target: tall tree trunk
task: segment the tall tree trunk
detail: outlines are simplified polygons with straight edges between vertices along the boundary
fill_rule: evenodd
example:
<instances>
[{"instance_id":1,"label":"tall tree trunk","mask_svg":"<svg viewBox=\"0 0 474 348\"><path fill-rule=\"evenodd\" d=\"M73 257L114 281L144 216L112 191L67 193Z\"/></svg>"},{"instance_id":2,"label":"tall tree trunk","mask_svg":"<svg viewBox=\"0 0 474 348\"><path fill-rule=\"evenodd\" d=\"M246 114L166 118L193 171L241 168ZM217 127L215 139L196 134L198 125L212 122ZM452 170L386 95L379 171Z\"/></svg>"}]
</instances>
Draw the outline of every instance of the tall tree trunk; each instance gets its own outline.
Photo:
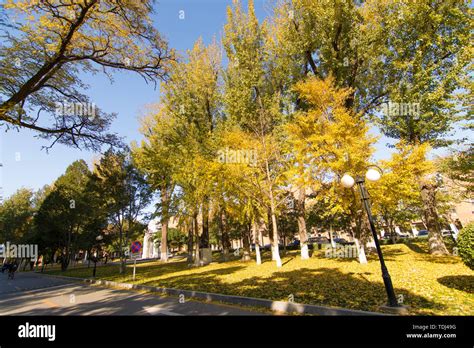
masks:
<instances>
[{"instance_id":1,"label":"tall tree trunk","mask_svg":"<svg viewBox=\"0 0 474 348\"><path fill-rule=\"evenodd\" d=\"M61 269L62 271L66 271L69 265L70 259L70 251L71 245L72 233L73 227L71 226L68 232L67 239L67 243L65 249L65 253L63 253L63 256L61 262Z\"/></svg>"},{"instance_id":2,"label":"tall tree trunk","mask_svg":"<svg viewBox=\"0 0 474 348\"><path fill-rule=\"evenodd\" d=\"M331 223L330 226L329 232L331 247L334 248L336 247L336 244L334 240L333 233L333 227Z\"/></svg>"},{"instance_id":3,"label":"tall tree trunk","mask_svg":"<svg viewBox=\"0 0 474 348\"><path fill-rule=\"evenodd\" d=\"M196 242L195 243L195 260L194 262L196 266L200 266L200 242L199 229L198 225L197 214L195 214L193 218L193 229Z\"/></svg>"},{"instance_id":4,"label":"tall tree trunk","mask_svg":"<svg viewBox=\"0 0 474 348\"><path fill-rule=\"evenodd\" d=\"M309 259L308 245L308 241L306 225L305 220L305 189L302 187L298 189L295 195L295 211L297 219L301 253L301 259L306 260L304 259Z\"/></svg>"},{"instance_id":5,"label":"tall tree trunk","mask_svg":"<svg viewBox=\"0 0 474 348\"><path fill-rule=\"evenodd\" d=\"M226 216L224 208L222 208L220 212L219 221L219 227L221 235L222 240L223 256L224 261L228 261L229 259L229 254L231 245L230 244L229 233L228 235Z\"/></svg>"},{"instance_id":6,"label":"tall tree trunk","mask_svg":"<svg viewBox=\"0 0 474 348\"><path fill-rule=\"evenodd\" d=\"M193 260L193 250L194 246L193 245L194 231L193 227L194 221L194 217L193 219L192 217L191 222L188 227L188 243L187 247L188 249L188 253L187 260L188 264L192 264Z\"/></svg>"},{"instance_id":7,"label":"tall tree trunk","mask_svg":"<svg viewBox=\"0 0 474 348\"><path fill-rule=\"evenodd\" d=\"M251 260L250 251L250 239L251 225L250 223L245 226L245 227L243 235L243 250L242 261L249 261Z\"/></svg>"},{"instance_id":8,"label":"tall tree trunk","mask_svg":"<svg viewBox=\"0 0 474 348\"><path fill-rule=\"evenodd\" d=\"M429 231L428 239L429 249L430 253L434 255L445 255L449 254L442 237L441 230L439 222L439 218L437 210L436 191L436 184L428 182L423 182L421 185L421 198L423 206L423 212L427 227Z\"/></svg>"},{"instance_id":9,"label":"tall tree trunk","mask_svg":"<svg viewBox=\"0 0 474 348\"><path fill-rule=\"evenodd\" d=\"M255 246L256 260L257 265L260 265L261 263L260 244L261 246L260 238L261 228L260 224L256 221L255 220L252 226L253 226L253 234L255 242Z\"/></svg>"},{"instance_id":10,"label":"tall tree trunk","mask_svg":"<svg viewBox=\"0 0 474 348\"><path fill-rule=\"evenodd\" d=\"M201 244L202 248L209 248L209 197L205 196L203 201L202 208L202 226L203 228L201 238L200 236Z\"/></svg>"},{"instance_id":11,"label":"tall tree trunk","mask_svg":"<svg viewBox=\"0 0 474 348\"><path fill-rule=\"evenodd\" d=\"M274 205L272 202L272 216L271 214L273 229L273 235L274 239L273 243L274 255L277 267L282 267L282 264L279 252L279 240L278 235L277 220L276 218Z\"/></svg>"},{"instance_id":12,"label":"tall tree trunk","mask_svg":"<svg viewBox=\"0 0 474 348\"><path fill-rule=\"evenodd\" d=\"M124 248L124 244L123 228L122 223L119 223L119 235L120 251L119 249L120 265L119 272L120 274L124 274L125 272L125 267Z\"/></svg>"},{"instance_id":13,"label":"tall tree trunk","mask_svg":"<svg viewBox=\"0 0 474 348\"><path fill-rule=\"evenodd\" d=\"M390 232L390 235L392 243L395 244L397 239L397 234L393 225L393 220L390 219L387 225Z\"/></svg>"},{"instance_id":14,"label":"tall tree trunk","mask_svg":"<svg viewBox=\"0 0 474 348\"><path fill-rule=\"evenodd\" d=\"M161 226L162 233L161 238L161 261L166 262L168 261L168 246L167 237L168 233L169 211L169 195L167 186L163 185L161 189L161 203L162 207Z\"/></svg>"},{"instance_id":15,"label":"tall tree trunk","mask_svg":"<svg viewBox=\"0 0 474 348\"><path fill-rule=\"evenodd\" d=\"M273 190L269 164L267 159L265 163L266 167L266 176L270 201L270 206L271 216L273 235L273 242L274 256L276 263L277 267L281 267L282 264L279 252L279 240L277 223L276 214L276 204L274 195Z\"/></svg>"},{"instance_id":16,"label":"tall tree trunk","mask_svg":"<svg viewBox=\"0 0 474 348\"><path fill-rule=\"evenodd\" d=\"M87 259L88 265L87 267L90 268L90 260L91 252L92 248L89 248L86 252Z\"/></svg>"},{"instance_id":17,"label":"tall tree trunk","mask_svg":"<svg viewBox=\"0 0 474 348\"><path fill-rule=\"evenodd\" d=\"M274 239L273 226L271 209L269 207L268 209L268 229L270 242L271 248L271 258L272 260L276 260L276 258L273 246L274 244Z\"/></svg>"}]
</instances>

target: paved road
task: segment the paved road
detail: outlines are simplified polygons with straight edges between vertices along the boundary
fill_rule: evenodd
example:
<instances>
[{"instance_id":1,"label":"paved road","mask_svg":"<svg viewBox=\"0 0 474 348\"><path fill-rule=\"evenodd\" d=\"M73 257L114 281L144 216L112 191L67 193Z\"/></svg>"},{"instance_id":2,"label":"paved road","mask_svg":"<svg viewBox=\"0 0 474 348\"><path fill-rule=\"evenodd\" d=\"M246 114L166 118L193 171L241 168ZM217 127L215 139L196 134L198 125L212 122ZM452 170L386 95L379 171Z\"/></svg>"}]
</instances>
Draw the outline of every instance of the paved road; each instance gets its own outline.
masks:
<instances>
[{"instance_id":1,"label":"paved road","mask_svg":"<svg viewBox=\"0 0 474 348\"><path fill-rule=\"evenodd\" d=\"M186 300L182 304L177 297L161 297L157 295L147 294L131 291L112 289L42 275L31 272L16 273L14 280L7 280L7 274L0 274L0 315L162 315L169 316L192 315L261 315L262 313L245 310L235 306L212 304Z\"/></svg>"}]
</instances>

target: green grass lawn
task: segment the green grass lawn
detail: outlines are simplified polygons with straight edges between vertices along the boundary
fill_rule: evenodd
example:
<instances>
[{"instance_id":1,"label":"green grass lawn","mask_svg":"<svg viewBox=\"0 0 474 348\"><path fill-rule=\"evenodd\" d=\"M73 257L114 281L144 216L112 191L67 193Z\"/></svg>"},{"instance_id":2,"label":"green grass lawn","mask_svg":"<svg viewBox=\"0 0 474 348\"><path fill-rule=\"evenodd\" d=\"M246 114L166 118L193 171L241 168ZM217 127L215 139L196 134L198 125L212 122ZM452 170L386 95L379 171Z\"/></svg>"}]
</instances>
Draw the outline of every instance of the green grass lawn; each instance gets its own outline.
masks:
<instances>
[{"instance_id":1,"label":"green grass lawn","mask_svg":"<svg viewBox=\"0 0 474 348\"><path fill-rule=\"evenodd\" d=\"M188 266L185 260L166 263L152 262L137 265L137 277L134 283L154 286L201 291L278 300L287 300L293 294L295 302L349 308L362 310L379 311L378 307L386 302L386 295L381 276L380 265L375 255L368 255L369 263L361 266L356 259L337 259L325 258L323 250L316 250L310 260L301 260L297 251L289 252L282 257L283 267L278 269L270 259L268 251L264 256L262 265L256 265L254 261L245 263L238 260L223 262L215 262L209 265L197 268ZM403 295L404 304L410 306L410 314L445 315L474 315L474 272L464 265L458 256L436 257L427 254L425 241L409 244L384 245L383 249L387 266L391 275L397 296ZM97 277L102 279L132 283L132 266L128 265L126 275L118 275L118 266L114 265L97 268ZM92 273L91 269L74 269L64 272L52 271L49 273L80 277L90 277Z\"/></svg>"}]
</instances>

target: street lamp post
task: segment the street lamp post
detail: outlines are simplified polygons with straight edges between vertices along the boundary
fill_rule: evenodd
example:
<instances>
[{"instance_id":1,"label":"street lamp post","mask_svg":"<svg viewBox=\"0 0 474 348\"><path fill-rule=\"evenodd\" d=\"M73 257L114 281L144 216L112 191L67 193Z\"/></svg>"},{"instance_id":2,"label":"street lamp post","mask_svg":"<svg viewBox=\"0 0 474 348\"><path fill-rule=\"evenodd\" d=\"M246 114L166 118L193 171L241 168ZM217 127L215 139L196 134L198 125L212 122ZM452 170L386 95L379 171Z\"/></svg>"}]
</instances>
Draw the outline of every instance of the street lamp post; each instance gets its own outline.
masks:
<instances>
[{"instance_id":1,"label":"street lamp post","mask_svg":"<svg viewBox=\"0 0 474 348\"><path fill-rule=\"evenodd\" d=\"M376 247L378 256L381 266L382 276L387 294L388 298L388 306L396 311L403 312L404 307L398 304L389 272L385 264L383 254L381 249L376 231L370 206L368 193L365 184L365 180L363 176L356 176L355 181L349 174L345 174L341 180L342 185L347 188L350 188L357 184L359 188L363 204L367 214L371 231ZM380 179L381 175L381 170L377 167L379 170L373 168L367 169L366 178L371 181L376 181Z\"/></svg>"},{"instance_id":2,"label":"street lamp post","mask_svg":"<svg viewBox=\"0 0 474 348\"><path fill-rule=\"evenodd\" d=\"M98 254L99 250L100 242L103 238L103 237L104 236L100 235L96 237L97 245L96 255L94 257L94 262L93 275L94 279L96 275L96 267L98 259Z\"/></svg>"},{"instance_id":3,"label":"street lamp post","mask_svg":"<svg viewBox=\"0 0 474 348\"><path fill-rule=\"evenodd\" d=\"M94 262L93 275L92 275L94 279L96 275L97 256L98 255L94 256Z\"/></svg>"}]
</instances>

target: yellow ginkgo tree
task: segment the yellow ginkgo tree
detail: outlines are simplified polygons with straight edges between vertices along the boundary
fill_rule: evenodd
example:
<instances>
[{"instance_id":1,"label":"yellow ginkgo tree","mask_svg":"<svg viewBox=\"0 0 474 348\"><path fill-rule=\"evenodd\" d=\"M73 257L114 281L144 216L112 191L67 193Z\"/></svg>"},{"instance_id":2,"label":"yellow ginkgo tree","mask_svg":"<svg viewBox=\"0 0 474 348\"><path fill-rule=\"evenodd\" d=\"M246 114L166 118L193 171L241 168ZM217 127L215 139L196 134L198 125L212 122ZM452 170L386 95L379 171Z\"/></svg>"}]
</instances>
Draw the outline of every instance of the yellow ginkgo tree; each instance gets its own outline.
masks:
<instances>
[{"instance_id":1,"label":"yellow ginkgo tree","mask_svg":"<svg viewBox=\"0 0 474 348\"><path fill-rule=\"evenodd\" d=\"M305 185L316 193L315 201L324 200L330 203L330 210L327 214L329 219L338 214L345 214L349 216L351 221L351 229L361 252L363 252L363 242L367 239L364 216L360 212L360 203L355 191L342 188L340 184L340 179L347 171L353 175L362 174L370 162L376 138L368 134L369 126L361 117L345 106L347 95L351 93L350 89L336 88L334 79L330 76L323 80L313 77L297 84L294 88L302 100L308 104L308 111L302 111L296 112L292 120L285 125L292 163L288 177L291 183L298 185Z\"/></svg>"},{"instance_id":2,"label":"yellow ginkgo tree","mask_svg":"<svg viewBox=\"0 0 474 348\"><path fill-rule=\"evenodd\" d=\"M429 146L425 144L418 146L408 144L402 141L396 144L396 150L388 160L380 161L380 166L383 172L380 180L373 184L369 182L368 185L372 199L373 213L380 217L384 228L393 239L396 237L396 226L406 226L421 213L421 198L417 181L420 176L433 172L434 168L432 163L426 159L426 154L429 150Z\"/></svg>"}]
</instances>

